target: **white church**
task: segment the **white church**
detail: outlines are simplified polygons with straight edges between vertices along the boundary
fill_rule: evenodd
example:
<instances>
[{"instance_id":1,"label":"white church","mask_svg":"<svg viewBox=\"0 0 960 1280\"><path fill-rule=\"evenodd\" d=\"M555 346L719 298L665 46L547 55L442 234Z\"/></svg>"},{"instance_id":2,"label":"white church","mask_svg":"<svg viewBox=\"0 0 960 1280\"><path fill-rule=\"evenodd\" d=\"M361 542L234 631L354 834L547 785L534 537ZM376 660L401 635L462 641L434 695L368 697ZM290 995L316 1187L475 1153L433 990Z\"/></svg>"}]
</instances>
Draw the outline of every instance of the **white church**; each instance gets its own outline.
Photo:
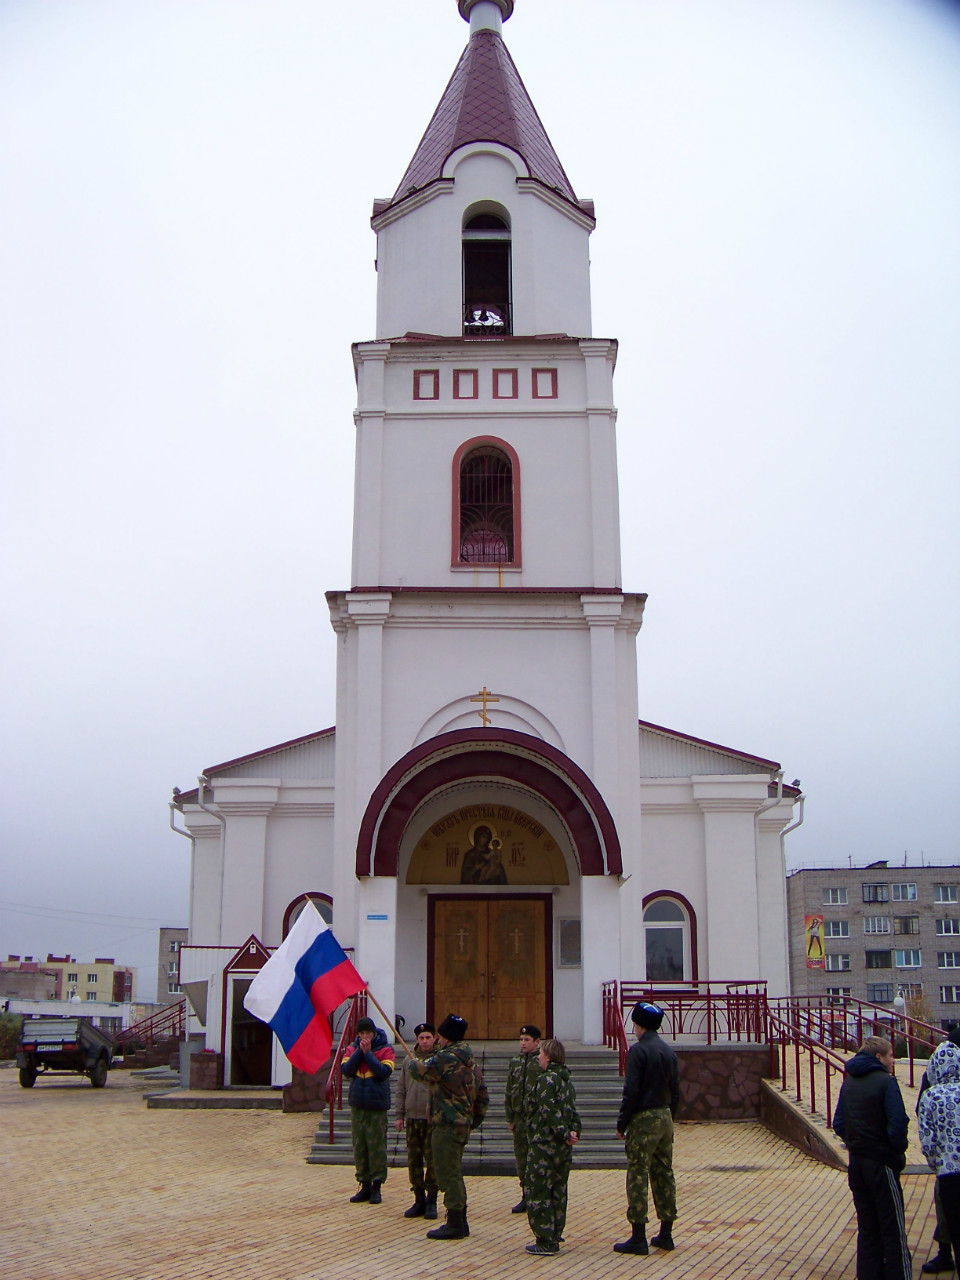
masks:
<instances>
[{"instance_id":1,"label":"white church","mask_svg":"<svg viewBox=\"0 0 960 1280\"><path fill-rule=\"evenodd\" d=\"M268 951L279 944L307 898L314 900L385 1010L410 1025L455 1011L468 1019L471 1040L513 1038L524 1020L564 1039L601 1042L601 984L612 979L670 982L767 980L772 995L789 991L783 839L800 797L775 762L640 720L636 644L646 598L621 583L613 339L592 337L589 264L594 202L577 197L501 37L515 0L458 0L470 28L467 46L393 196L373 202L377 265L377 336L352 346L357 385L355 502L351 586L326 594L337 641L337 726L206 769L197 790L175 794L170 820L193 839L189 932L179 974L208 1047L224 1053L226 1083L279 1083L289 1078L286 1061L243 1013L242 996Z\"/></svg>"}]
</instances>

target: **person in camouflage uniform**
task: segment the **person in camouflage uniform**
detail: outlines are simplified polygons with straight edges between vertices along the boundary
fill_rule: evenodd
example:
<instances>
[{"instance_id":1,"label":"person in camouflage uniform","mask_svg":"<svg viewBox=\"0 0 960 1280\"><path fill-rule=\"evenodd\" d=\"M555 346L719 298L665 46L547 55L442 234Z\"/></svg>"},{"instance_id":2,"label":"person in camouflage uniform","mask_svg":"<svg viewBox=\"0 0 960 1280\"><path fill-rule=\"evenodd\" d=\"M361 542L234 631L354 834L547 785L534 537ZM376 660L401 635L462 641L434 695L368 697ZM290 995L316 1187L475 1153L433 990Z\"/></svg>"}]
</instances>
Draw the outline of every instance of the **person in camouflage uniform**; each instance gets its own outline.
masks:
<instances>
[{"instance_id":1,"label":"person in camouflage uniform","mask_svg":"<svg viewBox=\"0 0 960 1280\"><path fill-rule=\"evenodd\" d=\"M540 1029L531 1024L526 1024L520 1028L520 1052L510 1060L507 1077L505 1095L505 1110L508 1126L513 1136L514 1151L521 1190L521 1199L512 1209L513 1214L526 1211L525 1186L525 1174L528 1145L528 1111L533 1094L533 1087L541 1069L539 1062Z\"/></svg>"},{"instance_id":2,"label":"person in camouflage uniform","mask_svg":"<svg viewBox=\"0 0 960 1280\"><path fill-rule=\"evenodd\" d=\"M361 1017L357 1024L357 1037L348 1048L341 1062L341 1074L350 1080L348 1099L351 1111L351 1128L356 1174L360 1187L350 1202L382 1203L381 1186L386 1179L388 1170L386 1145L387 1115L390 1105L390 1079L395 1063L394 1049L388 1044L386 1033L367 1017Z\"/></svg>"},{"instance_id":3,"label":"person in camouflage uniform","mask_svg":"<svg viewBox=\"0 0 960 1280\"><path fill-rule=\"evenodd\" d=\"M677 1055L658 1035L664 1012L657 1006L640 1000L631 1014L637 1042L629 1051L621 1106L617 1122L617 1136L626 1140L628 1219L632 1226L631 1239L613 1245L616 1252L649 1254L645 1231L648 1212L648 1186L652 1188L654 1203L660 1220L660 1231L649 1243L664 1250L673 1250L672 1227L677 1215L675 1180L672 1165L674 1127L673 1121L679 1102L679 1073Z\"/></svg>"},{"instance_id":4,"label":"person in camouflage uniform","mask_svg":"<svg viewBox=\"0 0 960 1280\"><path fill-rule=\"evenodd\" d=\"M404 1212L405 1217L435 1219L438 1187L433 1168L430 1116L430 1096L428 1086L410 1077L410 1065L414 1058L407 1058L398 1078L395 1101L396 1127L398 1131L405 1130L408 1172L415 1199L413 1205ZM422 1023L415 1027L416 1045L414 1051L417 1060L426 1061L433 1054L436 1042L435 1028L430 1024Z\"/></svg>"},{"instance_id":5,"label":"person in camouflage uniform","mask_svg":"<svg viewBox=\"0 0 960 1280\"><path fill-rule=\"evenodd\" d=\"M439 1188L443 1191L447 1219L443 1225L427 1233L429 1239L461 1239L470 1234L466 1219L466 1189L462 1174L462 1157L471 1130L481 1124L488 1105L487 1092L464 1037L468 1024L457 1015L449 1014L440 1024L437 1035L439 1050L424 1062L411 1060L409 1068L411 1078L426 1083L430 1087L433 1164Z\"/></svg>"},{"instance_id":6,"label":"person in camouflage uniform","mask_svg":"<svg viewBox=\"0 0 960 1280\"><path fill-rule=\"evenodd\" d=\"M574 1147L579 1140L582 1125L575 1105L576 1095L565 1060L564 1045L559 1041L551 1038L541 1045L538 1055L539 1070L532 1088L533 1095L527 1113L529 1146L527 1151L525 1193L528 1220L536 1242L526 1246L526 1252L537 1255L558 1254L566 1217L568 1180Z\"/></svg>"}]
</instances>

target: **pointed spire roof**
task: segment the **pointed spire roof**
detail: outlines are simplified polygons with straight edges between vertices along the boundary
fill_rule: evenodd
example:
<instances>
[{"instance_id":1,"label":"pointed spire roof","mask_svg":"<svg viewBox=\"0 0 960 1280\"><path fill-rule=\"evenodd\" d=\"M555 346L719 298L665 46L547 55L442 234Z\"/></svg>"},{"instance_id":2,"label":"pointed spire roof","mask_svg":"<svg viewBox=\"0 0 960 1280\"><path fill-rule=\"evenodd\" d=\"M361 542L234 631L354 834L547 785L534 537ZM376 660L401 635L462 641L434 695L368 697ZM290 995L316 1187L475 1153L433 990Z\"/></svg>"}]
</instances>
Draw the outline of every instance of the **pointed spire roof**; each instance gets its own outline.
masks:
<instances>
[{"instance_id":1,"label":"pointed spire roof","mask_svg":"<svg viewBox=\"0 0 960 1280\"><path fill-rule=\"evenodd\" d=\"M576 196L511 57L499 33L487 28L473 33L398 188L389 202L380 203L378 213L440 178L448 156L459 147L474 142L494 142L516 151L527 165L531 176L579 207Z\"/></svg>"}]
</instances>

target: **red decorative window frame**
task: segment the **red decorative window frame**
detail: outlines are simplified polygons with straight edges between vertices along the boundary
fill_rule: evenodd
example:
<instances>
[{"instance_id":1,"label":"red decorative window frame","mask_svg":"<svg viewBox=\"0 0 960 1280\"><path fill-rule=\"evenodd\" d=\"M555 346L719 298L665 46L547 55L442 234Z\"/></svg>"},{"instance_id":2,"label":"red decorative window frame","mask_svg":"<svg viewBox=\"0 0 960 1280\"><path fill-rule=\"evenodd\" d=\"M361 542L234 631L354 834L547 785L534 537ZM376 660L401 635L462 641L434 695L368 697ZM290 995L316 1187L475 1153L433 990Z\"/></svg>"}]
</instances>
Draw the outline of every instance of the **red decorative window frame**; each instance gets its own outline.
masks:
<instances>
[{"instance_id":1,"label":"red decorative window frame","mask_svg":"<svg viewBox=\"0 0 960 1280\"><path fill-rule=\"evenodd\" d=\"M439 400L440 396L439 391L440 375L437 369L413 370L413 397L414 401Z\"/></svg>"},{"instance_id":2,"label":"red decorative window frame","mask_svg":"<svg viewBox=\"0 0 960 1280\"><path fill-rule=\"evenodd\" d=\"M301 906L306 899L323 901L329 904L332 912L333 900L329 894L317 891L308 891L299 895L289 903L284 912L282 928L282 937L287 938L291 925L291 920L297 908Z\"/></svg>"},{"instance_id":3,"label":"red decorative window frame","mask_svg":"<svg viewBox=\"0 0 960 1280\"><path fill-rule=\"evenodd\" d=\"M458 400L477 400L479 395L479 374L477 369L453 369L453 399Z\"/></svg>"},{"instance_id":4,"label":"red decorative window frame","mask_svg":"<svg viewBox=\"0 0 960 1280\"><path fill-rule=\"evenodd\" d=\"M494 399L518 399L518 370L514 368L493 368L492 373L492 394ZM504 375L510 379L510 390L506 393L501 393L501 379Z\"/></svg>"},{"instance_id":5,"label":"red decorative window frame","mask_svg":"<svg viewBox=\"0 0 960 1280\"><path fill-rule=\"evenodd\" d=\"M495 569L499 567L520 568L522 563L521 554L521 498L519 458L512 446L501 438L487 435L472 438L463 443L454 454L452 465L451 541L451 568ZM477 563L461 560L460 555L460 479L461 465L466 455L477 448L486 445L498 449L508 456L512 469L513 525L513 559L503 562Z\"/></svg>"},{"instance_id":6,"label":"red decorative window frame","mask_svg":"<svg viewBox=\"0 0 960 1280\"><path fill-rule=\"evenodd\" d=\"M641 922L643 918L643 913L652 902L663 899L669 899L674 901L686 912L689 926L691 965L691 977L689 981L695 982L699 980L698 936L697 923L697 915L690 901L682 894L674 890L666 889L652 892L643 897L641 911Z\"/></svg>"},{"instance_id":7,"label":"red decorative window frame","mask_svg":"<svg viewBox=\"0 0 960 1280\"><path fill-rule=\"evenodd\" d=\"M532 398L537 399L545 398L552 399L558 399L558 372L556 368L532 368L531 373L531 384ZM548 390L543 390L544 380L547 380Z\"/></svg>"}]
</instances>

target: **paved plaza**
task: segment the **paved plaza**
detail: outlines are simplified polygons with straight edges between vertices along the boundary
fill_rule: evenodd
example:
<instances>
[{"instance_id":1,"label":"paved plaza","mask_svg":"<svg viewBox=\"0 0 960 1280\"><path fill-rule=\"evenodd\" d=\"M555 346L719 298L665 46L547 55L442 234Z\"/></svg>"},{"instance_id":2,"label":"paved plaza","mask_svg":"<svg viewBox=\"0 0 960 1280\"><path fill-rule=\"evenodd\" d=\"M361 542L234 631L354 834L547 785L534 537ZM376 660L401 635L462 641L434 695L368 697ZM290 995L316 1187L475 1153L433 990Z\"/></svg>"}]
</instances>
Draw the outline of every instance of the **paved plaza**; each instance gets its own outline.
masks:
<instances>
[{"instance_id":1,"label":"paved plaza","mask_svg":"<svg viewBox=\"0 0 960 1280\"><path fill-rule=\"evenodd\" d=\"M566 1244L555 1258L529 1258L523 1248L531 1239L525 1218L509 1214L518 1192L515 1180L491 1177L468 1179L470 1239L459 1242L427 1242L423 1222L402 1219L411 1197L402 1171L392 1170L379 1207L346 1203L355 1186L350 1168L309 1166L305 1163L318 1117L259 1110L150 1110L143 1101L143 1082L123 1071L112 1072L105 1090L94 1090L83 1080L61 1077L21 1090L15 1069L0 1070L0 1154L4 1188L0 1202L0 1275L18 1280L73 1280L82 1273L103 1280L321 1280L348 1275L379 1280L406 1280L450 1267L459 1280L498 1280L542 1270L565 1280L604 1276L687 1277L691 1280L765 1277L780 1280L854 1280L854 1222L845 1177L784 1144L757 1124L680 1125L677 1158L679 1211L676 1252L642 1257L615 1255L611 1243L628 1236L621 1171L572 1172ZM932 1251L932 1177L905 1176L906 1213L915 1274Z\"/></svg>"}]
</instances>

